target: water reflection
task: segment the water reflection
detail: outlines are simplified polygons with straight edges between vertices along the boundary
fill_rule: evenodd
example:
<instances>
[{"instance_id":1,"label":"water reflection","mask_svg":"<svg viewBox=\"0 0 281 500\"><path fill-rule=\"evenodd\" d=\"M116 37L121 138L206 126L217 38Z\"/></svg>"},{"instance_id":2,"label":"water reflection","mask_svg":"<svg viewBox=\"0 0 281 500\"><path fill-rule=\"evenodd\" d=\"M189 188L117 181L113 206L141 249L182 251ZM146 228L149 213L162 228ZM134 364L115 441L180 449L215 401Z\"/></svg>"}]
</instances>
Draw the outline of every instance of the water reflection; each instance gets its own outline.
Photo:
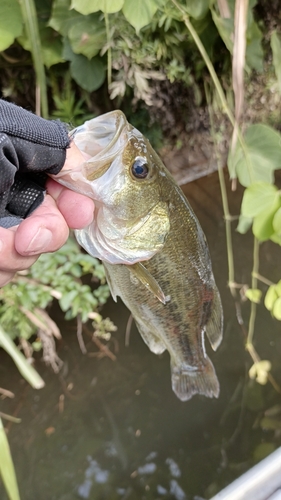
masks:
<instances>
[{"instance_id":1,"label":"water reflection","mask_svg":"<svg viewBox=\"0 0 281 500\"><path fill-rule=\"evenodd\" d=\"M90 494L92 489L93 483L94 482L97 484L103 484L107 483L110 474L108 470L102 470L99 465L97 461L92 459L93 458L88 455L87 460L89 464L85 472L85 479L83 483L78 487L78 496L81 498L90 498Z\"/></svg>"},{"instance_id":2,"label":"water reflection","mask_svg":"<svg viewBox=\"0 0 281 500\"><path fill-rule=\"evenodd\" d=\"M81 354L76 338L75 325L61 322L60 327L64 334L65 342L58 346L60 356L65 362L66 367L60 379L39 362L37 367L48 385L41 391L36 392L23 382L9 358L1 352L0 385L14 392L15 399L1 401L1 411L22 418L22 424L9 426L9 436L20 486L22 500L75 500L79 499L102 500L199 500L208 499L281 443L280 422L280 397L269 384L263 387L248 381L248 370L251 364L244 348L244 338L237 322L232 300L226 286L227 272L224 229L216 174L186 187L189 199L193 205L208 238L216 280L222 295L225 317L224 342L217 353L210 352L221 386L221 395L217 401L197 396L187 403L181 402L171 393L169 355L154 356L141 339L135 327L132 328L129 348L124 347L124 333L129 313L121 303L110 302L105 311L118 326L119 330L114 337L119 346L117 360L89 358ZM264 358L272 360L274 376L281 381L280 363L281 345L280 327L261 306L258 313L255 341ZM251 239L233 233L237 252L237 280L241 283L250 281L252 258ZM279 252L274 254L271 247L265 243L262 248L263 274L276 281L276 266L280 261ZM242 314L247 322L249 308L246 302L242 307ZM233 200L232 212L236 213L237 194ZM0 499L7 500L0 485Z\"/></svg>"}]
</instances>

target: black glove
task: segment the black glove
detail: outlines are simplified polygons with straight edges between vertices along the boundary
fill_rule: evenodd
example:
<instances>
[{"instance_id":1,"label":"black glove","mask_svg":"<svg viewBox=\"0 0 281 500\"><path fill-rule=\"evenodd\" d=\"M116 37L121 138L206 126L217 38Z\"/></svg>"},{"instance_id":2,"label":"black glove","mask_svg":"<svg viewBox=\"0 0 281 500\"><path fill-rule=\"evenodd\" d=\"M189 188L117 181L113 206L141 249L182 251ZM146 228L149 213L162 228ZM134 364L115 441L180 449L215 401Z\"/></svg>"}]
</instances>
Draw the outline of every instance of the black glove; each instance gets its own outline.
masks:
<instances>
[{"instance_id":1,"label":"black glove","mask_svg":"<svg viewBox=\"0 0 281 500\"><path fill-rule=\"evenodd\" d=\"M25 218L43 202L45 191L45 185L47 177L46 172L53 173L57 173L60 169L57 162L58 153L64 154L64 150L53 149L47 146L38 145L22 139L14 137L10 137L5 134L0 134L0 222L0 226L7 228L19 224L21 220Z\"/></svg>"},{"instance_id":2,"label":"black glove","mask_svg":"<svg viewBox=\"0 0 281 500\"><path fill-rule=\"evenodd\" d=\"M58 121L51 121L43 119L21 108L0 99L0 226L7 228L18 224L42 203L44 196L47 173L57 174L61 169L64 163L66 155L66 149L69 145L69 139L65 125Z\"/></svg>"}]
</instances>

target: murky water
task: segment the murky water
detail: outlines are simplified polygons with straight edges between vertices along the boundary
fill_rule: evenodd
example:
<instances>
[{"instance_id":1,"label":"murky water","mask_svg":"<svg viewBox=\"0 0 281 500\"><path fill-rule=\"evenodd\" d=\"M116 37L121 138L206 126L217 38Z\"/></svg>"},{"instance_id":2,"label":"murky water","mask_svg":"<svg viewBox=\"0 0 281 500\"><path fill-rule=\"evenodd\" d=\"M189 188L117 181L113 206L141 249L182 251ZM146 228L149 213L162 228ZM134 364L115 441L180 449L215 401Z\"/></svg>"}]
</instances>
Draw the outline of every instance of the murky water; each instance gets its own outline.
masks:
<instances>
[{"instance_id":1,"label":"murky water","mask_svg":"<svg viewBox=\"0 0 281 500\"><path fill-rule=\"evenodd\" d=\"M217 173L186 186L184 190L194 208L209 242L215 277L222 296L225 318L224 341L217 353L209 352L217 371L221 386L221 395L217 401L197 396L187 403L179 402L171 390L169 359L168 353L158 357L150 353L133 325L131 332L129 348L124 346L124 334L129 314L121 302L108 304L103 313L110 316L119 328L110 347L114 353L118 347L116 362L106 357L100 359L84 356L78 346L74 323L59 321L64 340L58 348L60 357L66 362L62 374L59 378L38 361L37 367L46 382L46 387L40 391L32 390L21 378L9 358L1 351L0 385L14 392L15 399L1 401L0 410L22 418L22 424L8 425L9 437L19 482L22 500L73 500L78 499L109 500L197 500L210 497L245 471L266 454L281 444L281 417L277 407L276 416L264 418L270 408L281 403L280 397L269 384L264 387L248 381L247 374L251 361L245 352L243 334L236 319L233 301L227 288L227 269L224 226ZM275 378L281 382L280 358L281 352L280 323L271 319L269 314L261 305L258 310L256 334L256 346L262 358L271 360ZM250 283L252 256L251 237L234 234L237 273L236 278L239 283ZM262 273L275 282L280 277L280 249L266 243L262 248ZM241 194L231 195L232 213L237 213ZM249 303L242 304L242 312L246 323L249 315ZM0 499L7 499L0 485Z\"/></svg>"}]
</instances>

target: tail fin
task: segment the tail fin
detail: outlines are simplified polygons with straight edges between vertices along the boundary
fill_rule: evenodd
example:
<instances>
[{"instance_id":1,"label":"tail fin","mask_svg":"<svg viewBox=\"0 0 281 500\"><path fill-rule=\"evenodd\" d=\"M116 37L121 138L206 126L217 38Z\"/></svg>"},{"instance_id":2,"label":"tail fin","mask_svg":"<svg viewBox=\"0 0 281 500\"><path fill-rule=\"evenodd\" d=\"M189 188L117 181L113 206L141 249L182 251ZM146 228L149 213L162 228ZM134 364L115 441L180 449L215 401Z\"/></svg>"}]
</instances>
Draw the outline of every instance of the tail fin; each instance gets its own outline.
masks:
<instances>
[{"instance_id":1,"label":"tail fin","mask_svg":"<svg viewBox=\"0 0 281 500\"><path fill-rule=\"evenodd\" d=\"M172 367L172 389L181 401L186 401L192 398L193 395L200 394L211 398L213 397L218 398L220 389L219 383L212 362L207 356L204 365L201 370L193 371L177 366Z\"/></svg>"}]
</instances>

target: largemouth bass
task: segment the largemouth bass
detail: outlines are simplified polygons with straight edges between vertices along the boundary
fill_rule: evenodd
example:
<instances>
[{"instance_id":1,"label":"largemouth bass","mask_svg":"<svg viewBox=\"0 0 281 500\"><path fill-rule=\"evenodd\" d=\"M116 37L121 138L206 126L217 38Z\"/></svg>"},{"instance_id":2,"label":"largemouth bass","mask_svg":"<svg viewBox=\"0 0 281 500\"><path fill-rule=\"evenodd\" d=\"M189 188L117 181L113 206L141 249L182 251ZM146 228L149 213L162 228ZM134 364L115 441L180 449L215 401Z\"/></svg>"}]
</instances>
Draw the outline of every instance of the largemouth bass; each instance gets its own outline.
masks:
<instances>
[{"instance_id":1,"label":"largemouth bass","mask_svg":"<svg viewBox=\"0 0 281 500\"><path fill-rule=\"evenodd\" d=\"M96 208L94 222L86 228L75 232L77 240L88 253L102 260L113 298L120 296L132 314L142 338L153 353L160 354L167 349L171 359L172 389L183 402L198 393L210 397L219 397L219 384L213 365L206 352L204 342L205 333L215 351L222 340L222 308L219 294L213 275L209 251L205 237L198 221L186 198L149 143L139 131L129 124L121 111L114 111L89 121L74 131L74 142L89 158L73 172L62 173L54 178L71 189L94 198Z\"/></svg>"}]
</instances>

